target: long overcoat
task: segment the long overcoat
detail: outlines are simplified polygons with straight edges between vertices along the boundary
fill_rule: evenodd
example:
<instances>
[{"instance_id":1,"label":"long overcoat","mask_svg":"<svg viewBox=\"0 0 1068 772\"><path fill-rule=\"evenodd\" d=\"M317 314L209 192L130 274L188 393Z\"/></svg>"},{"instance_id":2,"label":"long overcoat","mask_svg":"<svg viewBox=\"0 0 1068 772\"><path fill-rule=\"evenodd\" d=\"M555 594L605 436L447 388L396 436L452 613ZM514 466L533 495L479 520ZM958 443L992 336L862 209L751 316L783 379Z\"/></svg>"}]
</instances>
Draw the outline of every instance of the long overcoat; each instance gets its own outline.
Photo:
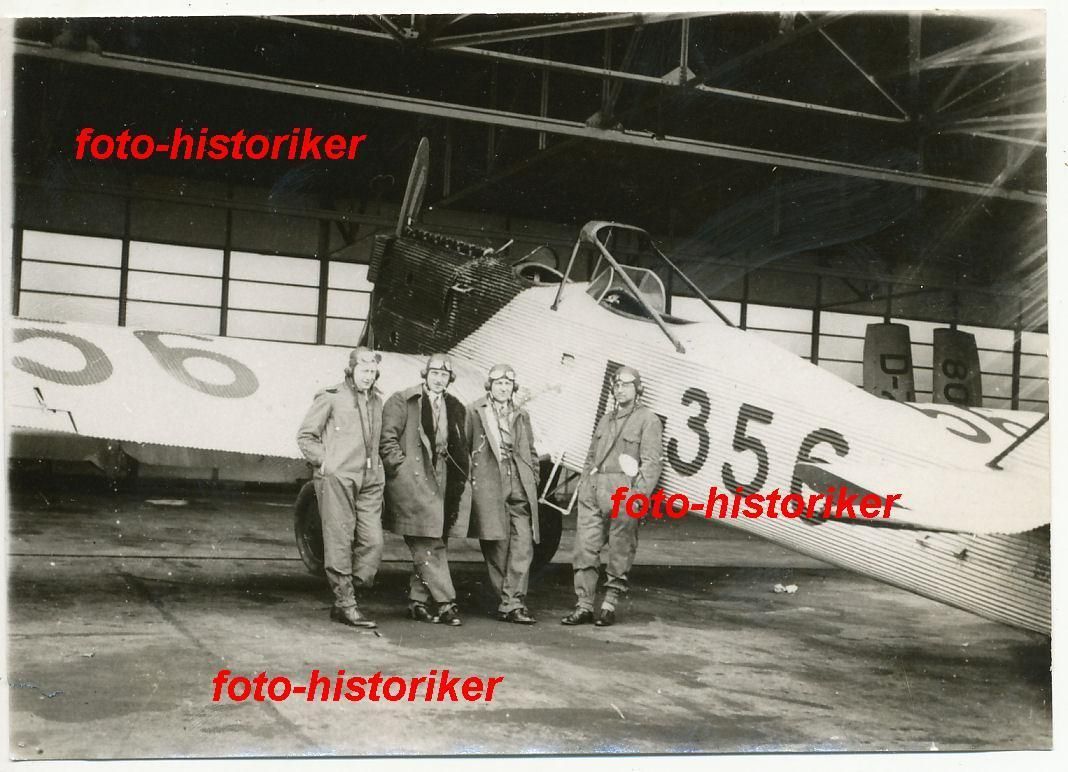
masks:
<instances>
[{"instance_id":1,"label":"long overcoat","mask_svg":"<svg viewBox=\"0 0 1068 772\"><path fill-rule=\"evenodd\" d=\"M502 484L500 467L501 451L496 434L486 426L496 419L488 394L467 407L467 439L471 452L471 514L468 537L488 540L505 540L509 537L510 525ZM539 479L538 457L534 444L529 415L520 408L516 408L513 419L513 452L516 457L520 480L530 506L534 543L540 542L537 494Z\"/></svg>"},{"instance_id":2,"label":"long overcoat","mask_svg":"<svg viewBox=\"0 0 1068 772\"><path fill-rule=\"evenodd\" d=\"M447 448L443 449L446 471L444 487L439 486L434 467L434 429L429 400L424 400L422 384L392 394L383 407L382 430L379 447L386 475L386 508L383 525L393 533L410 536L442 537L460 521L460 536L466 529L466 519L470 504L466 494L469 463L469 455L465 430L466 411L459 400L448 393L444 394L448 432Z\"/></svg>"}]
</instances>

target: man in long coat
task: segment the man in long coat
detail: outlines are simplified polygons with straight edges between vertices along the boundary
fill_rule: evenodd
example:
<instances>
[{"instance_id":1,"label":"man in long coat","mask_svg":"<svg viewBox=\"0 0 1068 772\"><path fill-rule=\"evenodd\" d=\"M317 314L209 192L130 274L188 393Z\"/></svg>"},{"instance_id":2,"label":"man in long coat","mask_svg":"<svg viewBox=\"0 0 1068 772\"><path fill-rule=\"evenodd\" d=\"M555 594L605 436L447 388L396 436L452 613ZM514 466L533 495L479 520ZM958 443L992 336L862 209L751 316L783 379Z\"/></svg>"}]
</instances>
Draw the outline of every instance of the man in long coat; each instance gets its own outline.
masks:
<instances>
[{"instance_id":1,"label":"man in long coat","mask_svg":"<svg viewBox=\"0 0 1068 772\"><path fill-rule=\"evenodd\" d=\"M409 592L409 613L413 619L456 626L462 623L455 605L455 594L447 559L447 535L460 515L468 475L469 455L465 432L466 413L462 403L446 391L454 376L451 358L442 353L430 356L422 373L423 383L395 393L386 401L383 411L380 451L386 474L387 527L393 532L403 536L412 556L413 566Z\"/></svg>"},{"instance_id":2,"label":"man in long coat","mask_svg":"<svg viewBox=\"0 0 1068 772\"><path fill-rule=\"evenodd\" d=\"M534 545L539 539L537 492L539 477L538 460L528 413L514 404L513 398L518 388L513 368L503 363L490 369L486 383L487 394L467 408L467 440L471 450L471 519L467 536L480 539L490 581L499 600L498 619L519 624L534 624L535 620L526 607L525 600Z\"/></svg>"},{"instance_id":3,"label":"man in long coat","mask_svg":"<svg viewBox=\"0 0 1068 772\"><path fill-rule=\"evenodd\" d=\"M313 478L323 531L325 574L336 599L330 613L333 620L356 627L372 628L377 625L358 610L354 588L371 588L381 560L383 548L382 515L384 476L379 454L379 440L383 406L381 394L374 385L378 377L380 355L364 346L351 351L343 382L318 392L298 432L297 443L303 455L315 469Z\"/></svg>"}]
</instances>

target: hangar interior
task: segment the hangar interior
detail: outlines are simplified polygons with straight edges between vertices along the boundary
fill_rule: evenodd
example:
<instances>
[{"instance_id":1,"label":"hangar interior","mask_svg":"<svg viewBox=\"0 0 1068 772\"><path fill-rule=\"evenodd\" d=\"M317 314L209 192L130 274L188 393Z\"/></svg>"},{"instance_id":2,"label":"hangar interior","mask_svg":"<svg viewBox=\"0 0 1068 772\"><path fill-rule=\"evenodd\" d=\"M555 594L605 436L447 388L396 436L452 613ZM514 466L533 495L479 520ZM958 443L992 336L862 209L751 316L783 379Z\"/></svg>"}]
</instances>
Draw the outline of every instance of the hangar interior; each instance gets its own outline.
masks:
<instances>
[{"instance_id":1,"label":"hangar interior","mask_svg":"<svg viewBox=\"0 0 1068 772\"><path fill-rule=\"evenodd\" d=\"M1041 12L973 15L937 12L833 13L287 16L283 17L18 19L13 26L14 217L10 240L8 319L80 322L239 338L224 345L269 348L245 339L307 344L308 361L358 343L369 311L368 265L376 235L394 232L420 138L432 144L421 227L559 267L586 221L609 220L645 228L731 321L860 387L867 325L888 321L908 325L917 400L935 402L934 334L949 327L974 334L982 373L982 406L1048 413L1045 19ZM362 631L332 623L325 578L301 560L312 495L298 497L294 550L294 459L288 468L144 465L129 489L77 454L44 461L32 449L15 459L8 499L10 756L20 759L442 754L952 751L1048 749L1052 746L1049 526L995 535L802 522L789 543L694 518L647 520L618 626L566 628L557 622L571 609L576 517L555 515L556 539L532 570L528 602L536 627L500 623L477 539L448 543L463 627L420 624L407 616L412 554L399 535L386 534L381 571L359 605L381 628ZM508 676L493 705L211 700L216 674L427 673L429 668ZM204 160L75 158L79 131L144 133L162 141L179 129L285 134L299 128L366 137L355 160ZM936 481L936 507L969 513L912 436L905 443L920 477ZM869 540L833 565L811 543ZM669 287L680 313L698 301L677 284ZM293 368L279 358L265 358L272 376L285 379ZM1010 615L1019 611L1043 623L1019 626Z\"/></svg>"},{"instance_id":2,"label":"hangar interior","mask_svg":"<svg viewBox=\"0 0 1068 772\"><path fill-rule=\"evenodd\" d=\"M366 268L375 234L393 228L416 144L423 135L432 141L425 219L427 226L493 248L511 241L510 256L565 261L580 225L597 218L646 228L732 321L857 384L862 382L863 336L869 321L908 323L918 401L932 401L932 331L948 325L977 335L985 406L1048 411L1046 309L1045 62L1042 14L832 13L385 16L168 19L22 19L15 24L15 207L10 308L14 315L339 346L356 344L369 308ZM125 127L163 139L177 128L286 133L296 127L368 136L352 161L224 161L74 159L74 137L83 126L115 135Z\"/></svg>"}]
</instances>

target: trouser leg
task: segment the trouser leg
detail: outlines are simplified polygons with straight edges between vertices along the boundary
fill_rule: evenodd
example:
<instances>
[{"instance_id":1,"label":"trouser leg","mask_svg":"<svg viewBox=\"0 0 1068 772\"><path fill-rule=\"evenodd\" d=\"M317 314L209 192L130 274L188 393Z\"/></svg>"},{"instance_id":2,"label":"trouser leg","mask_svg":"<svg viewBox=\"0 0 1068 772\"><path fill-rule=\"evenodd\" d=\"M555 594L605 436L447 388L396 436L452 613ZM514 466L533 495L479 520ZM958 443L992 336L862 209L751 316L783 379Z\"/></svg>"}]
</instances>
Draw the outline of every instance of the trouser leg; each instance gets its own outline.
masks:
<instances>
[{"instance_id":1,"label":"trouser leg","mask_svg":"<svg viewBox=\"0 0 1068 772\"><path fill-rule=\"evenodd\" d=\"M440 605L446 605L455 602L455 590L452 583L447 560L447 547L443 539L432 537L404 536L412 556L414 569L410 584L409 600L419 603L426 603L431 599Z\"/></svg>"},{"instance_id":2,"label":"trouser leg","mask_svg":"<svg viewBox=\"0 0 1068 772\"><path fill-rule=\"evenodd\" d=\"M409 583L409 600L413 603L417 603L425 605L429 604L431 600L430 593L422 581L417 570L414 566L414 562L417 558L413 553L413 569L410 576Z\"/></svg>"},{"instance_id":3,"label":"trouser leg","mask_svg":"<svg viewBox=\"0 0 1068 772\"><path fill-rule=\"evenodd\" d=\"M620 517L609 521L609 552L606 573L606 599L614 604L619 597L626 594L629 585L628 575L635 558L637 546L640 520L628 517Z\"/></svg>"},{"instance_id":4,"label":"trouser leg","mask_svg":"<svg viewBox=\"0 0 1068 772\"><path fill-rule=\"evenodd\" d=\"M587 481L585 494L578 498L574 558L573 556L574 585L577 607L593 611L600 566L600 552L606 540L606 521L599 511L591 490L592 484Z\"/></svg>"},{"instance_id":5,"label":"trouser leg","mask_svg":"<svg viewBox=\"0 0 1068 772\"><path fill-rule=\"evenodd\" d=\"M384 541L382 525L382 511L384 483L380 481L362 487L357 493L355 499L355 539L352 550L352 576L355 587L370 588L373 584L382 558Z\"/></svg>"},{"instance_id":6,"label":"trouser leg","mask_svg":"<svg viewBox=\"0 0 1068 772\"><path fill-rule=\"evenodd\" d=\"M356 518L354 510L354 482L331 475L314 480L323 534L325 573L335 599L335 605L339 608L356 606L352 576L352 552Z\"/></svg>"},{"instance_id":7,"label":"trouser leg","mask_svg":"<svg viewBox=\"0 0 1068 772\"><path fill-rule=\"evenodd\" d=\"M499 599L501 595L507 562L508 548L508 540L480 540L480 544L486 565L489 581L495 596Z\"/></svg>"},{"instance_id":8,"label":"trouser leg","mask_svg":"<svg viewBox=\"0 0 1068 772\"><path fill-rule=\"evenodd\" d=\"M506 507L509 518L509 535L505 563L505 569L500 596L501 602L498 610L504 613L525 607L525 598L528 587L530 567L533 556L533 535L531 521L530 505L513 464L511 479L511 489L506 499Z\"/></svg>"}]
</instances>

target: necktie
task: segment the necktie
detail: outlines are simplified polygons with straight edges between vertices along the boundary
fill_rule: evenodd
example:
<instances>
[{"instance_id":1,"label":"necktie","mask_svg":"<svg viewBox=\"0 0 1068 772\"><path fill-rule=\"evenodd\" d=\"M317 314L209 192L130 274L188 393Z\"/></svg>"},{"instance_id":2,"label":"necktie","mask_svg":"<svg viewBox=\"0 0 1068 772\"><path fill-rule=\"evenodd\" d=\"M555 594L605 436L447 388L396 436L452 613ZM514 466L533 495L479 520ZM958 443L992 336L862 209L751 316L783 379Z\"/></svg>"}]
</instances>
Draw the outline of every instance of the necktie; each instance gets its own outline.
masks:
<instances>
[{"instance_id":1,"label":"necktie","mask_svg":"<svg viewBox=\"0 0 1068 772\"><path fill-rule=\"evenodd\" d=\"M501 441L502 450L505 455L510 455L512 447L512 428L511 424L512 416L512 412L508 403L495 404L498 427Z\"/></svg>"},{"instance_id":2,"label":"necktie","mask_svg":"<svg viewBox=\"0 0 1068 772\"><path fill-rule=\"evenodd\" d=\"M366 457L365 466L369 471L372 467L372 457L376 455L377 449L372 447L372 431L368 408L368 396L366 392L357 392L355 400L361 424L361 431L363 439L363 443L364 452Z\"/></svg>"},{"instance_id":3,"label":"necktie","mask_svg":"<svg viewBox=\"0 0 1068 772\"><path fill-rule=\"evenodd\" d=\"M433 401L433 407L435 426L435 448L438 453L443 453L448 443L446 418L443 404L443 398L439 395Z\"/></svg>"}]
</instances>

